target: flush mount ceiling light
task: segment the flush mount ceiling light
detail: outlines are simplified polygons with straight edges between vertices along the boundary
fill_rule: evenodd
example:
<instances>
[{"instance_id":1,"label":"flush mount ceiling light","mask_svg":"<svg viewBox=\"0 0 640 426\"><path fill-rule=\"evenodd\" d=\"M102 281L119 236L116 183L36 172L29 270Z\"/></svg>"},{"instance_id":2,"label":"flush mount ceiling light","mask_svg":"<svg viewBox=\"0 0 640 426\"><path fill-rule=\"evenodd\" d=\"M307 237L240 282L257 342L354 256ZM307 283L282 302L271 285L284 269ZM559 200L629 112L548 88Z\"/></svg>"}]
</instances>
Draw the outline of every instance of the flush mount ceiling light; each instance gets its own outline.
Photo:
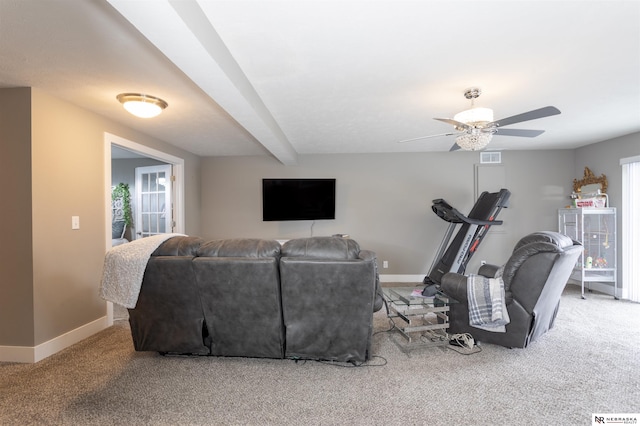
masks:
<instances>
[{"instance_id":1,"label":"flush mount ceiling light","mask_svg":"<svg viewBox=\"0 0 640 426\"><path fill-rule=\"evenodd\" d=\"M124 93L117 95L118 101L124 105L123 106L127 111L136 116L142 118L150 118L158 115L169 105L163 100L153 96L137 93Z\"/></svg>"}]
</instances>

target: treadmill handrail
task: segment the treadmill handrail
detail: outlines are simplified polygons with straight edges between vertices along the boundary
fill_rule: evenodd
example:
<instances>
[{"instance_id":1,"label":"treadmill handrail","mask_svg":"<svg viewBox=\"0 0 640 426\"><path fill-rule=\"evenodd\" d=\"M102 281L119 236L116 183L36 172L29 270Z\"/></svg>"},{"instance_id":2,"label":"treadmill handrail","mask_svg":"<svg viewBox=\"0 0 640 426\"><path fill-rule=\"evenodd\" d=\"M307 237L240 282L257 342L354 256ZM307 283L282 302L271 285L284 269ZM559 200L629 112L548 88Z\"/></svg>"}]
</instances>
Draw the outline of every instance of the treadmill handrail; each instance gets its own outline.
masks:
<instances>
[{"instance_id":1,"label":"treadmill handrail","mask_svg":"<svg viewBox=\"0 0 640 426\"><path fill-rule=\"evenodd\" d=\"M448 222L456 223L460 223L464 222L469 224L480 225L500 225L504 222L501 220L487 220L473 219L469 218L450 205L443 199L436 199L431 202L433 202L432 209L439 217Z\"/></svg>"},{"instance_id":2,"label":"treadmill handrail","mask_svg":"<svg viewBox=\"0 0 640 426\"><path fill-rule=\"evenodd\" d=\"M478 225L500 225L504 222L501 220L484 220L472 219L465 217L466 220L464 220L466 223Z\"/></svg>"},{"instance_id":3,"label":"treadmill handrail","mask_svg":"<svg viewBox=\"0 0 640 426\"><path fill-rule=\"evenodd\" d=\"M464 221L465 216L456 209L450 205L443 199L436 199L432 201L432 209L434 213L447 222L460 223Z\"/></svg>"}]
</instances>

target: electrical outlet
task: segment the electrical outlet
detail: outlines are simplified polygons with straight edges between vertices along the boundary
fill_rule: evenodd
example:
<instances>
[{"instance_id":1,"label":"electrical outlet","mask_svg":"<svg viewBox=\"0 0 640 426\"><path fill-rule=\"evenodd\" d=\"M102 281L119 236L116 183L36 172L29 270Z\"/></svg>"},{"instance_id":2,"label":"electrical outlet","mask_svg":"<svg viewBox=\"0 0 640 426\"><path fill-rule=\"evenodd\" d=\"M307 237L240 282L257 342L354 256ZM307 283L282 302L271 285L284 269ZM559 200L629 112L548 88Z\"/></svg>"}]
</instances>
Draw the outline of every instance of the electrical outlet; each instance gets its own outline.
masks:
<instances>
[{"instance_id":1,"label":"electrical outlet","mask_svg":"<svg viewBox=\"0 0 640 426\"><path fill-rule=\"evenodd\" d=\"M383 268L388 268L389 264L387 260L384 260L383 263Z\"/></svg>"},{"instance_id":2,"label":"electrical outlet","mask_svg":"<svg viewBox=\"0 0 640 426\"><path fill-rule=\"evenodd\" d=\"M79 216L72 216L71 221L72 226L72 230L76 230L80 229L80 221Z\"/></svg>"}]
</instances>

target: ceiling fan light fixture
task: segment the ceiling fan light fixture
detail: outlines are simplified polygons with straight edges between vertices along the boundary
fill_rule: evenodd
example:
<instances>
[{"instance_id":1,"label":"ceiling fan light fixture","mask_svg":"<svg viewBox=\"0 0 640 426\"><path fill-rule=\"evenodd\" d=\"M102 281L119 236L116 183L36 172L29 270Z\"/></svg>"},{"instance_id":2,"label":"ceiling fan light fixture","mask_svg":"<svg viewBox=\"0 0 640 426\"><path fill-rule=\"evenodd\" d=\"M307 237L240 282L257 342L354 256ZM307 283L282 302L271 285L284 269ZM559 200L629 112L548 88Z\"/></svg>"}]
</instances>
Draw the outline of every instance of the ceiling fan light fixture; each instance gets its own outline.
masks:
<instances>
[{"instance_id":1,"label":"ceiling fan light fixture","mask_svg":"<svg viewBox=\"0 0 640 426\"><path fill-rule=\"evenodd\" d=\"M485 148L491 140L493 135L492 133L487 133L479 131L479 132L466 133L456 137L456 143L461 149L469 151L477 151Z\"/></svg>"},{"instance_id":2,"label":"ceiling fan light fixture","mask_svg":"<svg viewBox=\"0 0 640 426\"><path fill-rule=\"evenodd\" d=\"M137 93L124 93L117 95L118 101L123 104L123 107L131 114L141 118L151 118L160 114L168 105L164 100L153 96Z\"/></svg>"},{"instance_id":3,"label":"ceiling fan light fixture","mask_svg":"<svg viewBox=\"0 0 640 426\"><path fill-rule=\"evenodd\" d=\"M463 123L470 125L484 125L494 121L493 116L493 110L489 108L473 107L473 108L463 111L459 113L454 116L454 120Z\"/></svg>"}]
</instances>

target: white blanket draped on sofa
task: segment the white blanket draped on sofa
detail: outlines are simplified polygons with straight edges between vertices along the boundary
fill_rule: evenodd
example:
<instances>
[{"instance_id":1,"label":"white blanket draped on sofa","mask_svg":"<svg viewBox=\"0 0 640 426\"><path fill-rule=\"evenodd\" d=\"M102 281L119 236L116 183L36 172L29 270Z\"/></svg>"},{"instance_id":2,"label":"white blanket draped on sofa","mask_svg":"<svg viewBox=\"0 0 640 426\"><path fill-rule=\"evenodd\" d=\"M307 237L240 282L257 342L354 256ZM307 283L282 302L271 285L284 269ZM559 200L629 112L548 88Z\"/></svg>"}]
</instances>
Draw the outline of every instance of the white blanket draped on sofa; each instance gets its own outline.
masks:
<instances>
[{"instance_id":1,"label":"white blanket draped on sofa","mask_svg":"<svg viewBox=\"0 0 640 426\"><path fill-rule=\"evenodd\" d=\"M106 252L99 296L106 300L131 309L135 308L139 294L147 263L152 253L165 241L176 236L181 236L185 234L171 233L173 234L160 234L136 240L126 244L114 247Z\"/></svg>"},{"instance_id":2,"label":"white blanket draped on sofa","mask_svg":"<svg viewBox=\"0 0 640 426\"><path fill-rule=\"evenodd\" d=\"M505 327L510 321L506 305L505 297L504 282L500 274L495 278L489 278L478 275L469 275L467 283L467 290L469 313L469 325L481 329L493 332L506 332Z\"/></svg>"}]
</instances>

